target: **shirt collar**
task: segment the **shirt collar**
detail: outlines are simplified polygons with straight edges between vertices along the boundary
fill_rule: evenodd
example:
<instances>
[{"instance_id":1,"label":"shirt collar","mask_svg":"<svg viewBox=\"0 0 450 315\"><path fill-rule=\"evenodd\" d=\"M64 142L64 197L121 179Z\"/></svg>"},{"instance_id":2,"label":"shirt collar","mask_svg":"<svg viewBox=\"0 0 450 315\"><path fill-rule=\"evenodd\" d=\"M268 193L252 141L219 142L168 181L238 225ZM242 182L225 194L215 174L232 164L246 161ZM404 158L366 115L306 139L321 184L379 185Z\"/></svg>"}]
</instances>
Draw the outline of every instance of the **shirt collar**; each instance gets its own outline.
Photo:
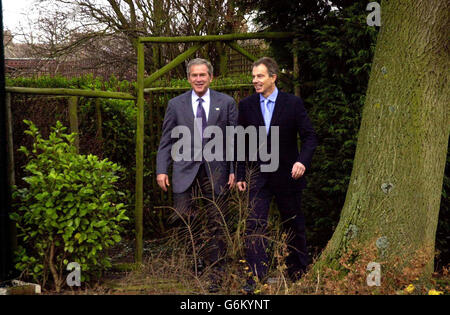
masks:
<instances>
[{"instance_id":1,"label":"shirt collar","mask_svg":"<svg viewBox=\"0 0 450 315\"><path fill-rule=\"evenodd\" d=\"M274 90L266 99L261 93L260 96L260 100L261 102L267 99L268 100L269 100L274 103L275 103L278 93L278 90L276 86Z\"/></svg>"},{"instance_id":2,"label":"shirt collar","mask_svg":"<svg viewBox=\"0 0 450 315\"><path fill-rule=\"evenodd\" d=\"M202 98L204 102L205 101L209 100L210 96L210 89L208 88L206 92L201 98ZM192 90L192 100L196 102L197 102L200 97L196 94L194 90Z\"/></svg>"}]
</instances>

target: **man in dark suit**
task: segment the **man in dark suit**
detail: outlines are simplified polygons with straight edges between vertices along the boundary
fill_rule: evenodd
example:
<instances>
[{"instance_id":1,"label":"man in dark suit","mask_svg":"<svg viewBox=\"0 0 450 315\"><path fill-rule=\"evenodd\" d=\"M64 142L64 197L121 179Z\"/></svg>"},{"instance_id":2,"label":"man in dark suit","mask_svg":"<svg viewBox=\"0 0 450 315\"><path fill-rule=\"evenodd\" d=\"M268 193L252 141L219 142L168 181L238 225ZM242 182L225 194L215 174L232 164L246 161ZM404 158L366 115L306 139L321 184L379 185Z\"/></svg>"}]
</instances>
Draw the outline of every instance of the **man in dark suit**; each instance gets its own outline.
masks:
<instances>
[{"instance_id":1,"label":"man in dark suit","mask_svg":"<svg viewBox=\"0 0 450 315\"><path fill-rule=\"evenodd\" d=\"M250 180L249 187L250 214L247 220L246 235L246 258L254 275L263 280L266 275L268 267L268 259L266 251L267 239L261 236L266 233L267 221L271 199L275 197L281 217L283 231L289 231L291 237L288 243L289 255L287 259L288 273L294 281L305 272L309 259L306 244L304 217L300 209L302 189L306 187L305 173L309 170L313 153L317 145L317 138L302 101L299 97L278 90L276 84L278 65L272 58L264 57L254 63L252 69L253 84L257 93L250 96L240 101L239 106L238 124L245 128L249 126L266 126L258 129L258 139L261 132L265 133L268 150L279 148L279 167L273 172L265 172L260 166L264 164L259 156L255 159L247 157L247 162L238 162L237 173L237 186L240 191L247 190L246 173L252 168L257 170ZM271 135L274 131L274 127L278 129L279 137L274 139ZM298 150L297 134L301 136L301 151ZM247 288L255 284L251 279ZM276 145L273 141L279 141Z\"/></svg>"},{"instance_id":2,"label":"man in dark suit","mask_svg":"<svg viewBox=\"0 0 450 315\"><path fill-rule=\"evenodd\" d=\"M213 78L213 68L209 61L199 58L189 61L187 68L187 77L193 89L170 100L167 107L164 119L161 139L157 154L157 181L162 190L166 191L170 185L168 173L170 165L173 164L172 181L173 186L174 206L178 213L184 216L195 215L193 200L194 191L201 191L203 196L210 200L216 199L228 188L234 187L235 178L232 162L226 160L227 145L225 143L226 126L236 126L237 120L237 112L235 100L229 96L210 89L209 86ZM215 208L211 206L207 209L208 219L208 225L212 230L210 237L210 251L206 258L210 264L217 262L223 254L223 244L218 240L220 232L218 228L224 224L220 219ZM178 147L175 138L184 132L187 132L182 139L187 146ZM222 135L212 132L205 132L209 128L215 128ZM210 150L209 158L205 153L207 145ZM218 145L216 137L223 140L222 145ZM219 147L211 149L209 142L213 143Z\"/></svg>"}]
</instances>

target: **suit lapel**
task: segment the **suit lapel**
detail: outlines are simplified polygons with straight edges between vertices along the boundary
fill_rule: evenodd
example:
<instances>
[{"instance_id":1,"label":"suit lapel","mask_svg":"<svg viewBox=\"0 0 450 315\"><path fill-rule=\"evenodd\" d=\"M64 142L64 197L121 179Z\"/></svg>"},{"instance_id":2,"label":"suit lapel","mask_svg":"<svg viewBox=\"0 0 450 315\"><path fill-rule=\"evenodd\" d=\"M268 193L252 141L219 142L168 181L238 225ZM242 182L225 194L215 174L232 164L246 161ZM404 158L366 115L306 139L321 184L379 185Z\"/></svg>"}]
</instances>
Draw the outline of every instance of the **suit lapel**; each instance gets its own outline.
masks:
<instances>
[{"instance_id":1,"label":"suit lapel","mask_svg":"<svg viewBox=\"0 0 450 315\"><path fill-rule=\"evenodd\" d=\"M219 95L213 90L210 89L210 103L208 116L207 125L210 126L215 125L219 116L221 110L223 110L222 105L220 101Z\"/></svg>"},{"instance_id":2,"label":"suit lapel","mask_svg":"<svg viewBox=\"0 0 450 315\"><path fill-rule=\"evenodd\" d=\"M257 129L259 126L265 126L265 124L262 111L261 110L261 105L260 98L259 94L254 94L255 99L254 100L252 103L253 103L253 113L256 113L257 125L256 124Z\"/></svg>"},{"instance_id":3,"label":"suit lapel","mask_svg":"<svg viewBox=\"0 0 450 315\"><path fill-rule=\"evenodd\" d=\"M283 106L285 94L283 92L279 91L276 101L275 100L275 105L271 120L270 125L271 126L279 126L279 122L281 114L285 106Z\"/></svg>"},{"instance_id":4,"label":"suit lapel","mask_svg":"<svg viewBox=\"0 0 450 315\"><path fill-rule=\"evenodd\" d=\"M186 118L188 127L191 128L194 124L194 117L195 119L194 113L192 107L192 90L186 92L184 99L184 106L186 113ZM193 130L192 128L191 132Z\"/></svg>"}]
</instances>

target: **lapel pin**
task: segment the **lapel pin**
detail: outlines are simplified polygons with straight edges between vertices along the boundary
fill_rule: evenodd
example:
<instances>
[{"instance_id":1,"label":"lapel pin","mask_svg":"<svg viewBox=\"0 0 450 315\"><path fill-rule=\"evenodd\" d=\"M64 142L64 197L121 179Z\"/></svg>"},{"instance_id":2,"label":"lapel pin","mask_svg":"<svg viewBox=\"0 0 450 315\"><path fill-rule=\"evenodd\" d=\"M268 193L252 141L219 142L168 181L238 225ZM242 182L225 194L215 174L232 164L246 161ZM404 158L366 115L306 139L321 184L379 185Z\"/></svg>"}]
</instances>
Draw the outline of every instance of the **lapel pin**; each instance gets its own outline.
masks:
<instances>
[{"instance_id":1,"label":"lapel pin","mask_svg":"<svg viewBox=\"0 0 450 315\"><path fill-rule=\"evenodd\" d=\"M219 111L220 110L217 106L216 109L216 111Z\"/></svg>"}]
</instances>

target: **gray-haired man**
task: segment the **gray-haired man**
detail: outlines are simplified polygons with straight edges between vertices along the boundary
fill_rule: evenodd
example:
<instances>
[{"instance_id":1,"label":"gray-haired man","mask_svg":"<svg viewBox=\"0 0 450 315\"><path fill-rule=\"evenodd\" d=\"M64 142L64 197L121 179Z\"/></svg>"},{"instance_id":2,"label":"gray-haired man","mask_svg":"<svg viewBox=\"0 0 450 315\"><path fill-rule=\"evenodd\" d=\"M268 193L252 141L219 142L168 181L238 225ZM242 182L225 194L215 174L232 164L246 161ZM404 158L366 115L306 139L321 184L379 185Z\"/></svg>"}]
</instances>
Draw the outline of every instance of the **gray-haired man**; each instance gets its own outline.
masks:
<instances>
[{"instance_id":1,"label":"gray-haired man","mask_svg":"<svg viewBox=\"0 0 450 315\"><path fill-rule=\"evenodd\" d=\"M232 97L210 89L209 86L213 78L213 69L209 61L198 58L190 61L187 68L188 81L193 89L174 98L169 101L164 120L162 134L157 155L157 183L165 192L170 184L168 174L169 166L173 164L172 180L174 197L174 207L183 214L191 213L193 208L193 191L198 188L206 198L213 199L223 192L228 187L233 187L235 180L232 162L226 162L226 151L227 145L225 140L226 126L237 126L237 114L236 103ZM208 161L203 158L194 158L195 149L195 133L201 130L202 136L201 146L204 147L211 139L203 136L203 132L206 126L216 126L221 129L224 143L221 158ZM185 130L189 129L191 136L191 147L189 148L192 153L189 159L175 159L172 155L172 148L177 139L172 138L172 129L181 126ZM207 258L210 264L220 259L223 248L218 239L218 227L223 222L214 222L217 220L216 211L209 211L209 224L217 229L211 234L212 248ZM201 122L201 128L197 125ZM183 156L183 152L178 152Z\"/></svg>"}]
</instances>

